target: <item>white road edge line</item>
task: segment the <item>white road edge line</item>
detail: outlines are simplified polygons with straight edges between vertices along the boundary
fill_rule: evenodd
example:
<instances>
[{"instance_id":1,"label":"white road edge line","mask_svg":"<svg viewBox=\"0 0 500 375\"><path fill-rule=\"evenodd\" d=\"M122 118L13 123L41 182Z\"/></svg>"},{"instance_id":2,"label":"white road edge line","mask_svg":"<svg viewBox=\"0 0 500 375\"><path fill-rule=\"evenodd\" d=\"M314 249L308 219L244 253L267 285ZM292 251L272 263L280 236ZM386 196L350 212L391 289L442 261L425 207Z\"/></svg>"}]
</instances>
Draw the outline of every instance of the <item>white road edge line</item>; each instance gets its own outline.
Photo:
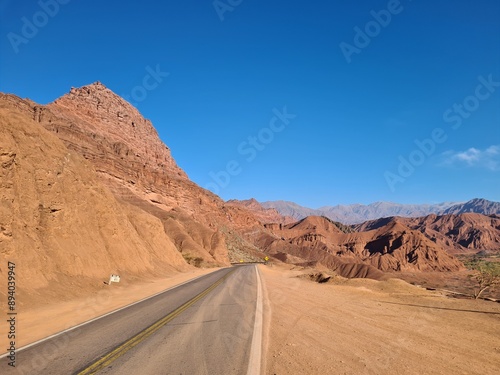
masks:
<instances>
[{"instance_id":1,"label":"white road edge line","mask_svg":"<svg viewBox=\"0 0 500 375\"><path fill-rule=\"evenodd\" d=\"M251 346L249 364L247 372L247 375L260 375L261 371L262 342L263 320L263 311L262 288L258 266L255 266L257 283L257 296L255 318L253 334Z\"/></svg>"},{"instance_id":2,"label":"white road edge line","mask_svg":"<svg viewBox=\"0 0 500 375\"><path fill-rule=\"evenodd\" d=\"M16 349L16 353L51 339L93 322L100 319L142 302L155 297L161 294L181 286L217 271L218 270L202 275L186 281L179 284L166 289L155 294L117 309L102 315L79 324L39 340L24 346L20 348ZM0 359L1 359L9 355L9 352L0 355ZM225 267L221 269L229 268Z\"/></svg>"}]
</instances>

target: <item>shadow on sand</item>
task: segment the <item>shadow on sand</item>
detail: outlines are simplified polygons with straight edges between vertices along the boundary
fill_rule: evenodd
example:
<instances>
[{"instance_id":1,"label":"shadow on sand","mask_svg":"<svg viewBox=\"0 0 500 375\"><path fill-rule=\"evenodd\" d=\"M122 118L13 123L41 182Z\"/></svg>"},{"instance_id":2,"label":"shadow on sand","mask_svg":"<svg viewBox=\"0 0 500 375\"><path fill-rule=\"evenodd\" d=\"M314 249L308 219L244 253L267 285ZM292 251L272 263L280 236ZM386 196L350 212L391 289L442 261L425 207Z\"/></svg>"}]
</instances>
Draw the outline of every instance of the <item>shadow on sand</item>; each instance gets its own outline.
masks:
<instances>
[{"instance_id":1,"label":"shadow on sand","mask_svg":"<svg viewBox=\"0 0 500 375\"><path fill-rule=\"evenodd\" d=\"M378 301L381 303L391 304L396 305L400 305L417 307L431 309L443 310L454 311L462 312L477 313L485 314L500 315L500 312L494 312L484 311L474 310L458 309L442 307L429 306L413 304L398 303L392 302L382 301Z\"/></svg>"}]
</instances>

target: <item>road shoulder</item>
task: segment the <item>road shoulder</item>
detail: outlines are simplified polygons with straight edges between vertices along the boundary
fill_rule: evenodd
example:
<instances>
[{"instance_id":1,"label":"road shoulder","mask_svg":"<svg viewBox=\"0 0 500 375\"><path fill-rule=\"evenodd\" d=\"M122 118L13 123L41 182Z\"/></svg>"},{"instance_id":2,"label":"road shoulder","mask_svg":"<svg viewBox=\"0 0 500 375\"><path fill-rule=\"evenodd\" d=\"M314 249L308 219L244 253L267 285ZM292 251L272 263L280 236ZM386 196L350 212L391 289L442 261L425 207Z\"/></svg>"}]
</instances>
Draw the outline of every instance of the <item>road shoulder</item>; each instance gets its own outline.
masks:
<instances>
[{"instance_id":1,"label":"road shoulder","mask_svg":"<svg viewBox=\"0 0 500 375\"><path fill-rule=\"evenodd\" d=\"M216 271L221 268L211 268L209 269L197 269L184 273L179 273L167 278L157 279L122 287L118 284L113 284L105 287L99 292L87 297L56 303L33 309L20 311L17 318L22 325L23 330L18 339L18 348L23 347L46 337L68 329L82 323L111 312L133 303L149 297L168 289L193 279Z\"/></svg>"}]
</instances>

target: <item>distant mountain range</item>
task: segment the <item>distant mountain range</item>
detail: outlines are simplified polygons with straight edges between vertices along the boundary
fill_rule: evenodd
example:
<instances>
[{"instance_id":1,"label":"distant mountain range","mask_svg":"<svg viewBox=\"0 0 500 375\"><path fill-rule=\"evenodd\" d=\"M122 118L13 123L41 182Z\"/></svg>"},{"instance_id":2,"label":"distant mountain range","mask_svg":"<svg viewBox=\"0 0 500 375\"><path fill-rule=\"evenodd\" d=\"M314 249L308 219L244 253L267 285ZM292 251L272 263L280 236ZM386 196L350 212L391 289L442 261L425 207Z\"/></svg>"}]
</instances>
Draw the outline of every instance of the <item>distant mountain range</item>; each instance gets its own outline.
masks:
<instances>
[{"instance_id":1,"label":"distant mountain range","mask_svg":"<svg viewBox=\"0 0 500 375\"><path fill-rule=\"evenodd\" d=\"M460 204L456 204L444 210L441 214L456 214L454 215L465 213L480 213L484 215L500 215L500 202L494 202L483 199L473 199L465 203Z\"/></svg>"},{"instance_id":2,"label":"distant mountain range","mask_svg":"<svg viewBox=\"0 0 500 375\"><path fill-rule=\"evenodd\" d=\"M360 204L329 206L322 207L318 209L313 209L301 206L293 202L281 201L262 202L263 208L275 208L281 215L292 217L298 220L302 219L308 216L325 216L332 220L347 224L356 224L371 220L387 217L399 216L402 217L419 217L426 216L430 214L442 215L447 214L478 213L486 215L496 214L500 214L500 203L477 198L464 203L462 202L447 202L436 204L401 204L389 202L377 202L367 205Z\"/></svg>"}]
</instances>

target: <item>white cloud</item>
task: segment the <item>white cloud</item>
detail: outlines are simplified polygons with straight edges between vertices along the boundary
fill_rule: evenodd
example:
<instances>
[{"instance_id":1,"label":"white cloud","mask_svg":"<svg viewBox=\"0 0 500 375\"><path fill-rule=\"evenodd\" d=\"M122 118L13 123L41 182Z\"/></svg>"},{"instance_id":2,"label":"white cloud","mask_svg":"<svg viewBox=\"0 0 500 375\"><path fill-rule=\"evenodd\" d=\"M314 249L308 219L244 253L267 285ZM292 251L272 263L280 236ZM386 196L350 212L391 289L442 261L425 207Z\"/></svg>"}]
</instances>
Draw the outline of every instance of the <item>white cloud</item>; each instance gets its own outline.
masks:
<instances>
[{"instance_id":1,"label":"white cloud","mask_svg":"<svg viewBox=\"0 0 500 375\"><path fill-rule=\"evenodd\" d=\"M493 145L483 150L472 147L464 151L456 152L451 150L447 151L442 154L442 161L439 165L445 166L460 167L464 166L471 167L483 168L495 171L500 171L500 145Z\"/></svg>"}]
</instances>

